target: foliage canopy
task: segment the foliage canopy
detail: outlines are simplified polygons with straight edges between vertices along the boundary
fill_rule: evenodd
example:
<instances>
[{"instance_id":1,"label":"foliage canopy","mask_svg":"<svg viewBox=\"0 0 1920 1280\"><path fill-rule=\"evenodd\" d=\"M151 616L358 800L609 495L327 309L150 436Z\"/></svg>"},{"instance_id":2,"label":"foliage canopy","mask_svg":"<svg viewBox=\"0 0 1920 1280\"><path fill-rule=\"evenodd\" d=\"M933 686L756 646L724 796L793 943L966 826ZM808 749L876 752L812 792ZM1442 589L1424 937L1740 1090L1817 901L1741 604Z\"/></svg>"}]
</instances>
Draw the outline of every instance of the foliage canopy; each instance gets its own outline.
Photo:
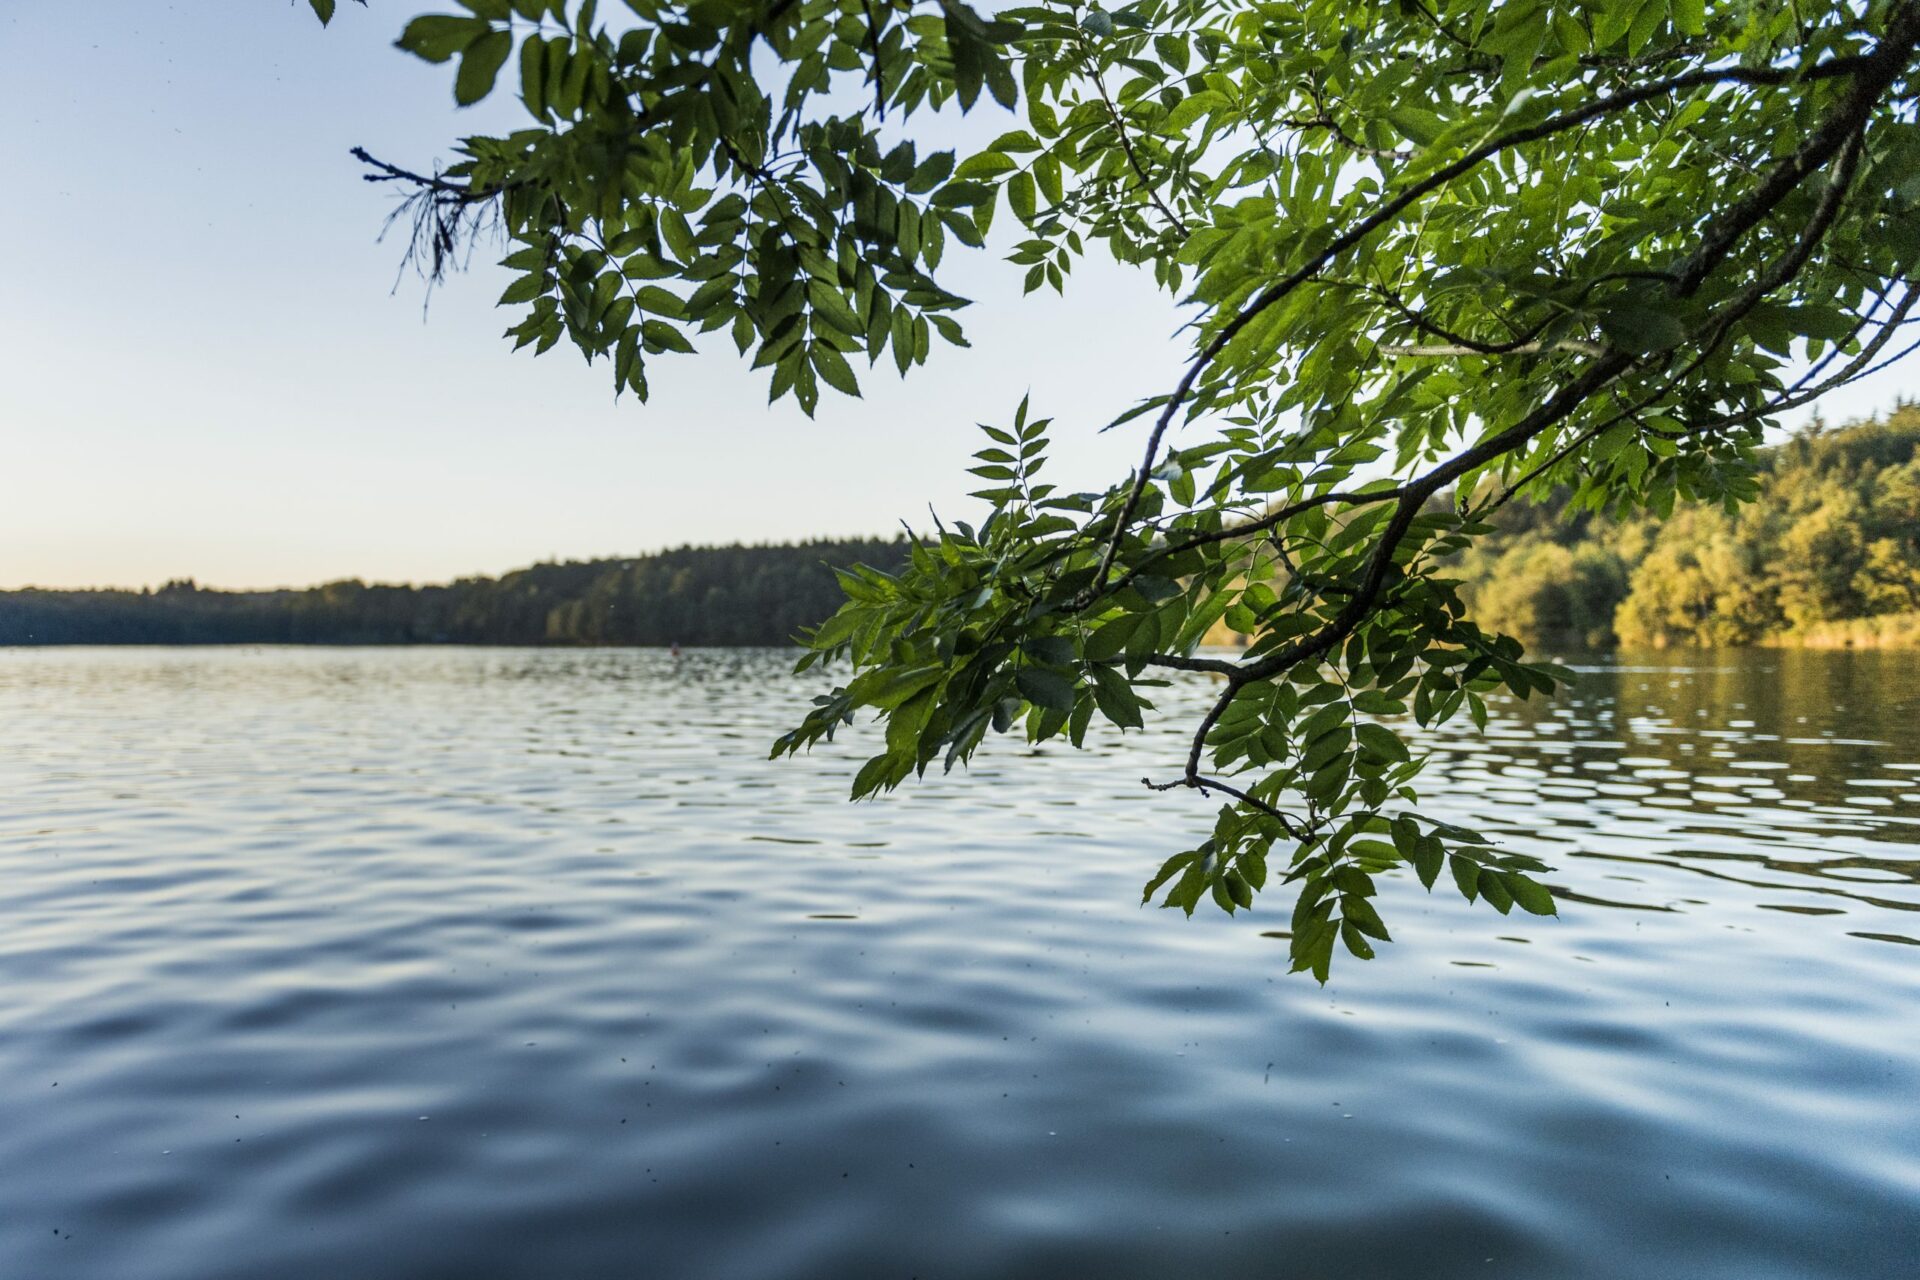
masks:
<instances>
[{"instance_id":1,"label":"foliage canopy","mask_svg":"<svg viewBox=\"0 0 1920 1280\"><path fill-rule=\"evenodd\" d=\"M658 358L721 329L810 414L825 386L857 395L860 362L924 363L933 341L965 342L948 280L961 249L982 247L997 217L1028 288L1061 288L1083 255L1105 251L1191 304L1192 359L1175 387L1134 406L1072 407L1144 430L1140 464L1102 493L1064 493L1042 479L1050 423L1019 406L977 455L988 518L939 529L899 572L846 574L847 605L809 638L809 660L850 659L853 675L775 749L802 750L871 708L885 721L884 749L858 773L856 797L967 759L990 730L1081 741L1095 719L1140 726L1158 673L1211 672L1218 691L1165 787L1223 799L1208 837L1167 861L1147 888L1170 906L1244 909L1272 879L1294 887L1293 963L1324 979L1337 944L1363 957L1389 933L1372 905L1375 875L1403 865L1500 910L1553 911L1535 862L1417 813L1417 761L1384 717L1484 719L1487 692L1548 693L1564 675L1474 624L1441 561L1485 533L1491 509L1567 487L1574 509L1668 513L1678 501L1734 504L1754 493L1751 455L1769 419L1889 359L1915 300L1920 158L1913 94L1920 1L1138 0L1119 7L1055 0L983 15L962 0L464 0L463 11L412 20L400 46L451 68L461 104L514 83L529 119L506 137L468 137L448 171L423 175L367 156L368 178L407 190L417 250L435 273L480 218L497 218L510 240L515 343L544 351L566 338L643 399ZM1005 132L965 156L916 146L932 112L999 112ZM1232 659L1194 652L1217 620L1250 640Z\"/></svg>"}]
</instances>

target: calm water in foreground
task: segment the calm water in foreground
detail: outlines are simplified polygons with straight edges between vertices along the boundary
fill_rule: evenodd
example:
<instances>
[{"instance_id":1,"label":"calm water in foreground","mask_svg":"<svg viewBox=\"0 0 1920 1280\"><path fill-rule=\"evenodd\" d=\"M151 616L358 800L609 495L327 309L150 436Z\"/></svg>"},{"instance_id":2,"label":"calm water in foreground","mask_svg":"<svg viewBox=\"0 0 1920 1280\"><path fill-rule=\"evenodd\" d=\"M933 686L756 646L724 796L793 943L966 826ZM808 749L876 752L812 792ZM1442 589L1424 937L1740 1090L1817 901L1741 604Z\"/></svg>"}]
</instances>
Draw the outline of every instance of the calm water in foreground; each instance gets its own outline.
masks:
<instances>
[{"instance_id":1,"label":"calm water in foreground","mask_svg":"<svg viewBox=\"0 0 1920 1280\"><path fill-rule=\"evenodd\" d=\"M765 747L813 691L778 654L436 650L0 650L0 1276L10 1280L587 1277L1635 1277L1915 1277L1920 1265L1920 666L1906 654L1713 654L1589 668L1576 695L1503 707L1489 732L1430 739L1436 805L1554 863L1560 920L1499 916L1398 880L1382 894L1398 943L1319 986L1284 971L1285 907L1193 920L1137 906L1140 881L1207 820L1205 803L1140 788L1181 756L1175 727L1081 754L1000 745L971 771L872 806L843 803L855 750L769 765Z\"/></svg>"}]
</instances>

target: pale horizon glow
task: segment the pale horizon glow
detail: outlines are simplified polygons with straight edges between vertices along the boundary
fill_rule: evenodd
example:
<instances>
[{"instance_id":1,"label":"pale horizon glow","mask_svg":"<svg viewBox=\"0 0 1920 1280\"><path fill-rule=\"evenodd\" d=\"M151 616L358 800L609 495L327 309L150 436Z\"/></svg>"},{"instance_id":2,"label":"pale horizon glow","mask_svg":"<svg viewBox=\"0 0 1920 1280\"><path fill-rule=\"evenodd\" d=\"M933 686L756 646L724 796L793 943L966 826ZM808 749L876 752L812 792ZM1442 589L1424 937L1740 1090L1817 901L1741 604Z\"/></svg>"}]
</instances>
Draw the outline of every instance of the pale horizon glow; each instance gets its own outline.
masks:
<instances>
[{"instance_id":1,"label":"pale horizon glow","mask_svg":"<svg viewBox=\"0 0 1920 1280\"><path fill-rule=\"evenodd\" d=\"M623 557L680 545L882 536L968 510L976 421L1004 421L1029 389L1037 413L1058 418L1052 480L1074 488L1105 487L1134 464L1145 422L1101 436L1097 428L1139 398L1168 389L1180 369L1179 313L1145 276L1090 259L1066 294L1019 297L1019 269L976 253L950 280L979 303L963 314L973 349L943 349L903 384L884 360L858 402L827 393L813 423L790 404L765 406L766 377L724 351L657 362L652 403L612 402L610 375L564 346L535 361L499 337L511 315L492 306L506 279L485 257L434 295L425 319L420 282L395 278L399 246L375 242L392 196L361 181L352 145L410 166L431 165L461 134L517 127L512 95L465 113L452 107L449 69L422 64L390 47L412 7L346 5L324 32L303 3L155 7L119 0L82 6L12 6L0 19L0 108L13 126L0 141L0 162L16 182L0 214L10 268L0 307L7 376L0 380L0 587L156 586L183 577L205 586L267 588L333 581L438 582L553 560ZM1894 369L1819 406L1835 422L1889 407L1906 380Z\"/></svg>"}]
</instances>

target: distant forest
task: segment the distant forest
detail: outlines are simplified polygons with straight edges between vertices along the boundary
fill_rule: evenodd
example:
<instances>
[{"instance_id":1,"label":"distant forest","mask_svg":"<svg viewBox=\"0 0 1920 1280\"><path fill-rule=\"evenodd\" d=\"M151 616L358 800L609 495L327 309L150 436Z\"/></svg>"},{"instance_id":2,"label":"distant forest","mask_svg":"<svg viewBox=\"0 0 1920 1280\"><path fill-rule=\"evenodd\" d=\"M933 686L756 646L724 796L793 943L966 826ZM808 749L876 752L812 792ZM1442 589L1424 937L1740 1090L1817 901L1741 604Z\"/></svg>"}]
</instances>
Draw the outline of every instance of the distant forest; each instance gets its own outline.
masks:
<instances>
[{"instance_id":1,"label":"distant forest","mask_svg":"<svg viewBox=\"0 0 1920 1280\"><path fill-rule=\"evenodd\" d=\"M1619 521L1564 509L1564 501L1500 509L1497 532L1463 556L1459 569L1477 617L1534 644L1592 647L1742 646L1767 643L1920 647L1920 407L1903 404L1885 419L1834 429L1815 427L1762 454L1758 500L1735 510L1681 505L1665 521L1641 514ZM779 645L830 615L842 599L833 570L862 562L890 572L902 562L907 543L898 539L680 549L630 559L544 564L506 574L423 587L338 582L302 590L217 591L178 581L155 591L0 591L0 644L143 644L244 643L587 645Z\"/></svg>"},{"instance_id":2,"label":"distant forest","mask_svg":"<svg viewBox=\"0 0 1920 1280\"><path fill-rule=\"evenodd\" d=\"M814 541L793 545L685 548L629 559L540 564L495 578L479 577L425 587L370 585L353 579L300 590L246 591L202 590L191 581L172 582L157 590L0 591L0 644L222 644L226 643L588 645L779 645L830 615L843 598L833 570L861 562L890 572L904 560L906 542L875 540Z\"/></svg>"},{"instance_id":3,"label":"distant forest","mask_svg":"<svg viewBox=\"0 0 1920 1280\"><path fill-rule=\"evenodd\" d=\"M1903 402L1887 418L1833 429L1816 425L1761 455L1758 499L1731 512L1702 504L1677 506L1665 521L1643 514L1620 520L1563 511L1564 501L1529 507L1511 505L1496 514L1501 532L1465 553L1458 570L1479 620L1533 643L1602 647L1733 647L1762 644L1920 647L1920 406Z\"/></svg>"}]
</instances>

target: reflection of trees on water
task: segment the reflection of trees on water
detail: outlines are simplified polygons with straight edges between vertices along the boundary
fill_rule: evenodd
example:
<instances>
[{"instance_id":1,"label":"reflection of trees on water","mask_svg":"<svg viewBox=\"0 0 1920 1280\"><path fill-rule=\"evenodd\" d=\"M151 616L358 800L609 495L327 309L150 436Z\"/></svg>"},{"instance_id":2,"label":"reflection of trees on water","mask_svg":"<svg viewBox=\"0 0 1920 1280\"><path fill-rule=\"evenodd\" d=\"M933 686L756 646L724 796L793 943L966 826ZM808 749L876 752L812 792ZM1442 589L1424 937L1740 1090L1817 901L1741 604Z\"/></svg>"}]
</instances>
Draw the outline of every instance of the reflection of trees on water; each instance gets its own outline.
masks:
<instances>
[{"instance_id":1,"label":"reflection of trees on water","mask_svg":"<svg viewBox=\"0 0 1920 1280\"><path fill-rule=\"evenodd\" d=\"M1851 857L1819 862L1774 859L1758 852L1747 854L1716 851L1687 850L1682 861L1669 858L1654 858L1609 852L1577 851L1574 857L1663 868L1679 867L1711 879L1744 885L1751 888L1842 897L1866 905L1898 911L1920 912L1920 904L1875 896L1860 891L1859 882L1835 875L1835 871L1865 867L1885 871L1910 884L1920 884L1920 861L1899 862ZM1698 860L1727 862L1761 867L1800 878L1784 882L1751 878L1693 864ZM1674 911L1673 907L1660 904L1614 902L1555 887L1556 896L1583 903L1653 911ZM1824 914L1818 909L1793 905L1761 904L1769 909L1805 914ZM1805 877L1833 879L1846 887L1807 884Z\"/></svg>"},{"instance_id":2,"label":"reflection of trees on water","mask_svg":"<svg viewBox=\"0 0 1920 1280\"><path fill-rule=\"evenodd\" d=\"M1600 659L1562 656L1582 672L1577 688L1552 701L1502 699L1485 737L1448 732L1426 740L1435 757L1429 790L1451 788L1457 800L1494 802L1485 825L1574 844L1558 856L1683 871L1753 889L1844 899L1868 907L1916 913L1920 901L1884 896L1886 887L1920 885L1920 667L1908 653L1780 650L1732 653L1630 654ZM1616 901L1555 885L1569 901L1637 910L1671 911L1665 904ZM1542 820L1541 804L1576 803L1583 811ZM1768 903L1770 909L1818 915L1844 909ZM1649 839L1672 852L1647 851Z\"/></svg>"}]
</instances>

